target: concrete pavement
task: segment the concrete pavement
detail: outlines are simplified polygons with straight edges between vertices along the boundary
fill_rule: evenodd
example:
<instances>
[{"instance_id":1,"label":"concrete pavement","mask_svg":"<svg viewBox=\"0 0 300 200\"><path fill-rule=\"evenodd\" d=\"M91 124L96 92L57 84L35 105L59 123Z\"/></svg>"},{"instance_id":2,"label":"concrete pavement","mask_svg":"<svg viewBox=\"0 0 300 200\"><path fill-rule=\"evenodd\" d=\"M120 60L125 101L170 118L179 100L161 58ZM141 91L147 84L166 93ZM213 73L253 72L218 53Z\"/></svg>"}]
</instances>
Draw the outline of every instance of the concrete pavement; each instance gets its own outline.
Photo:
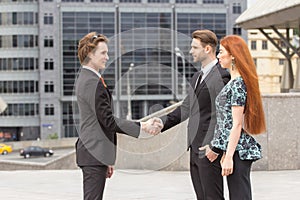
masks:
<instances>
[{"instance_id":1,"label":"concrete pavement","mask_svg":"<svg viewBox=\"0 0 300 200\"><path fill-rule=\"evenodd\" d=\"M107 200L191 200L195 198L188 171L154 171L132 170L116 170L112 178L107 181L104 197ZM47 200L51 199L56 200L78 200L82 199L82 179L80 170L33 170L29 171L0 171L0 195L1 199L18 200ZM283 200L298 199L300 195L300 170L293 171L256 171L252 172L252 187L254 200ZM229 192L225 190L226 200Z\"/></svg>"}]
</instances>

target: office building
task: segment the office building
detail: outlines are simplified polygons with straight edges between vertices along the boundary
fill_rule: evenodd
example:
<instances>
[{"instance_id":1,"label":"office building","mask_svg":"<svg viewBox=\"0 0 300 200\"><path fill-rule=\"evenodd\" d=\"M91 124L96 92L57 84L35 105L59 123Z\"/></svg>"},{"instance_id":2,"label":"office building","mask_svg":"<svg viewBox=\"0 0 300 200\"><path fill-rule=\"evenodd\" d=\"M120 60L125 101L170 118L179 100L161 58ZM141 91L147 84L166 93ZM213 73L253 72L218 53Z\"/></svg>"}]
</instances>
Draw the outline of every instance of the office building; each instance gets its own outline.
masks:
<instances>
[{"instance_id":1,"label":"office building","mask_svg":"<svg viewBox=\"0 0 300 200\"><path fill-rule=\"evenodd\" d=\"M0 95L8 104L8 108L0 117L0 138L8 140L26 140L39 138L43 139L56 136L61 137L71 137L78 136L74 122L78 117L72 105L76 99L73 92L74 84L80 65L77 55L77 46L79 39L89 32L94 31L104 34L110 39L109 46L109 54L110 60L106 69L103 74L109 89L113 92L115 112L117 117L139 119L158 109L168 106L171 101L181 100L185 95L188 81L196 70L197 66L193 65L189 53L192 31L199 29L209 29L215 32L219 38L229 34L238 34L246 38L246 32L234 25L235 20L246 8L246 0L56 0L0 0ZM179 57L175 51L175 47L179 48Z\"/></svg>"},{"instance_id":2,"label":"office building","mask_svg":"<svg viewBox=\"0 0 300 200\"><path fill-rule=\"evenodd\" d=\"M280 89L283 70L286 59L282 53L258 30L248 30L248 46L252 55L257 68L257 71L259 78L260 89L263 94L280 93ZM286 52L286 45L274 31L270 29L271 30L266 30L267 34L281 47L284 52ZM295 45L299 45L299 39L297 44L296 35L292 29L289 32L291 43ZM291 59L294 75L296 74L297 64L297 55L294 55ZM286 29L279 29L280 34L286 37Z\"/></svg>"}]
</instances>

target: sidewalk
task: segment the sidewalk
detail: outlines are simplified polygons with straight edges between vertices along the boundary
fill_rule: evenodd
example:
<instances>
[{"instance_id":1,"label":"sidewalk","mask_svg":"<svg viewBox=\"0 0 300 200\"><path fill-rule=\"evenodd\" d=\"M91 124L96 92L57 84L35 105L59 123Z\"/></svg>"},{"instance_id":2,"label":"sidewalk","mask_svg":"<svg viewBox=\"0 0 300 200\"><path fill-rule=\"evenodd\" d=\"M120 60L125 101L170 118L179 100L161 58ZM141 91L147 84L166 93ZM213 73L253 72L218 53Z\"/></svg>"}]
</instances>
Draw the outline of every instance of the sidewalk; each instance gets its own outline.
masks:
<instances>
[{"instance_id":1,"label":"sidewalk","mask_svg":"<svg viewBox=\"0 0 300 200\"><path fill-rule=\"evenodd\" d=\"M105 200L191 200L195 198L189 175L189 172L160 171L116 170L112 178L107 181L104 197ZM53 170L49 171L39 170L34 171L0 171L0 195L1 199L18 200L47 200L51 199L56 200L78 200L82 199L82 179L80 170ZM284 200L295 199L300 196L300 170L294 171L258 171L252 172L252 178L253 200ZM225 191L226 196L229 194Z\"/></svg>"}]
</instances>

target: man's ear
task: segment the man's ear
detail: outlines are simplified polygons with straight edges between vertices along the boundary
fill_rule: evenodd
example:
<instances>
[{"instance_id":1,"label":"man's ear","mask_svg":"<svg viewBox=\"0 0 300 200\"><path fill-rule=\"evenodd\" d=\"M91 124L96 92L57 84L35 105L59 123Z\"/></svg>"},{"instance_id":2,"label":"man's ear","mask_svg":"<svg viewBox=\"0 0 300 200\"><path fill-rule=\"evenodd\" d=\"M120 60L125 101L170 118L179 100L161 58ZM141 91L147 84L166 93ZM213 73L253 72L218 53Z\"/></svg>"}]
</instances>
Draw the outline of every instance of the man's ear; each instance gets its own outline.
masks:
<instances>
[{"instance_id":1,"label":"man's ear","mask_svg":"<svg viewBox=\"0 0 300 200\"><path fill-rule=\"evenodd\" d=\"M212 47L208 45L206 45L204 49L205 53L207 53L207 54L211 52L212 51Z\"/></svg>"}]
</instances>

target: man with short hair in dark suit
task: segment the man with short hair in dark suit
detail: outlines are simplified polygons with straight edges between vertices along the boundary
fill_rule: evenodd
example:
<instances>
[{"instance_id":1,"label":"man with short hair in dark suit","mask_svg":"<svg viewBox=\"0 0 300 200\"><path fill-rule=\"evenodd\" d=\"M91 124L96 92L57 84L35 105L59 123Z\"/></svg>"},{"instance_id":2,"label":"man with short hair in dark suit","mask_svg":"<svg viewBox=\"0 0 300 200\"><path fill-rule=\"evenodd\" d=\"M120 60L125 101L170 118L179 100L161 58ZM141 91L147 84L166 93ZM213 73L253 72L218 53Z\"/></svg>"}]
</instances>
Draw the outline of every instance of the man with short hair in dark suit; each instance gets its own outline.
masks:
<instances>
[{"instance_id":1,"label":"man with short hair in dark suit","mask_svg":"<svg viewBox=\"0 0 300 200\"><path fill-rule=\"evenodd\" d=\"M113 101L112 96L104 81L99 71L104 69L105 65L108 60L108 49L107 45L108 39L103 35L99 35L95 32L91 32L83 37L80 41L78 47L78 56L82 67L76 82L76 94L80 117L80 124L79 137L76 143L76 157L78 166L82 169L83 175L84 200L102 200L106 178L111 176L113 172L113 167L116 157L116 142L117 144L116 132L126 134L137 138L141 130L150 133L154 133L157 129L163 127L159 125L152 126L153 122L144 122L138 123L117 118L113 114Z\"/></svg>"},{"instance_id":2,"label":"man with short hair in dark suit","mask_svg":"<svg viewBox=\"0 0 300 200\"><path fill-rule=\"evenodd\" d=\"M190 173L195 192L198 200L219 200L224 199L223 194L223 178L221 175L221 168L220 163L221 155L211 151L206 151L219 157L214 162L210 162L205 155L206 154L205 147L202 151L201 147L208 145L213 138L216 123L215 106L215 101L216 97L224 86L230 79L230 74L220 66L216 57L217 39L216 35L212 32L208 30L198 30L192 33L192 40L190 53L193 57L193 62L201 62L201 70L192 77L187 97L183 101L182 105L166 116L166 119L162 118L164 125L162 132L172 127L189 118L188 127L188 146L190 150Z\"/></svg>"}]
</instances>

